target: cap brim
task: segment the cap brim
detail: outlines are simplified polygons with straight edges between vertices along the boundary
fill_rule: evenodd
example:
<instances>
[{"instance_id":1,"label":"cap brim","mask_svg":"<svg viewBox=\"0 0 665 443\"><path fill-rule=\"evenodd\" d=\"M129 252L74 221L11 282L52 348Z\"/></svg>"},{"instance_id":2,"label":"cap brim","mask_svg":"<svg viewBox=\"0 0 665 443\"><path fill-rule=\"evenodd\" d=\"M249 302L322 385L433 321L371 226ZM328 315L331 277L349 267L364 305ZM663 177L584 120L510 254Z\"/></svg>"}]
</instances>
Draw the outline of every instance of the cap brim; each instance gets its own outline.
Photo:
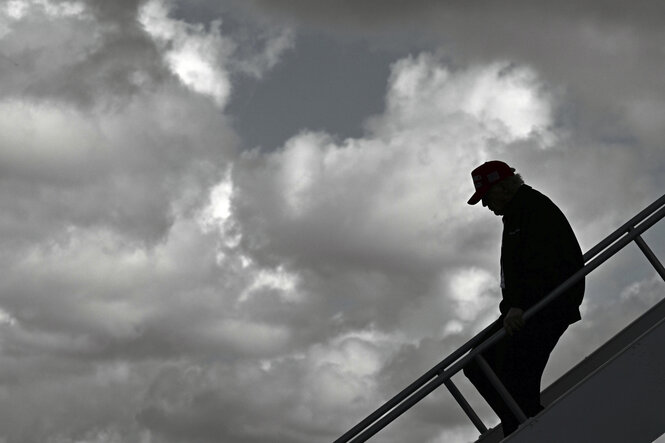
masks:
<instances>
[{"instance_id":1,"label":"cap brim","mask_svg":"<svg viewBox=\"0 0 665 443\"><path fill-rule=\"evenodd\" d=\"M477 191L472 196L468 201L467 203L470 205L476 205L482 198L484 193Z\"/></svg>"}]
</instances>

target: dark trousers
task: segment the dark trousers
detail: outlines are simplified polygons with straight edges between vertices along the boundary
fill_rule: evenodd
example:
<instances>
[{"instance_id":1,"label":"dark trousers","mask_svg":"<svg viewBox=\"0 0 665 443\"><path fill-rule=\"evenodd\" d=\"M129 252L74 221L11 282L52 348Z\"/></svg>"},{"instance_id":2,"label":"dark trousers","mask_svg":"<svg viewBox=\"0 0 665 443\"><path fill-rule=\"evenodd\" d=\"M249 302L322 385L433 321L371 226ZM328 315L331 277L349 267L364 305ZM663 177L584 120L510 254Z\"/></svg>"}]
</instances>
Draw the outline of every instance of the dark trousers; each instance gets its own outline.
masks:
<instances>
[{"instance_id":1,"label":"dark trousers","mask_svg":"<svg viewBox=\"0 0 665 443\"><path fill-rule=\"evenodd\" d=\"M484 358L513 397L528 418L537 415L543 408L540 402L540 387L542 375L549 357L557 342L568 326L566 322L535 319L527 322L523 329L511 336L507 335L490 348L482 352ZM464 373L489 404L501 420L505 436L517 430L519 423L474 360L465 367ZM487 338L503 327L503 318L499 318L488 332Z\"/></svg>"}]
</instances>

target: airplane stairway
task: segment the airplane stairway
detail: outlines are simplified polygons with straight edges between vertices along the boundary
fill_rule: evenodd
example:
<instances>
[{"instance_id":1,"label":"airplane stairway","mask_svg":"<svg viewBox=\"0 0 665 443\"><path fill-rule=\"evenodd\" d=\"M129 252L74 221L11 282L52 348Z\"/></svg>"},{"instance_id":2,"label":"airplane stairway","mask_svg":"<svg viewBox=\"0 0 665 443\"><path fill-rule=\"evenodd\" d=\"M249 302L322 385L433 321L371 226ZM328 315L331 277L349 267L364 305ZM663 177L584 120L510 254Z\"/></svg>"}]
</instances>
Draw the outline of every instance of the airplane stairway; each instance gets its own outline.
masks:
<instances>
[{"instance_id":1,"label":"airplane stairway","mask_svg":"<svg viewBox=\"0 0 665 443\"><path fill-rule=\"evenodd\" d=\"M543 443L587 443L592 442L615 443L650 443L665 432L665 341L665 299L661 301L544 390L541 395L541 400L546 409L537 416L528 420L513 434L503 441L507 443L538 442ZM502 431L498 426L478 438L477 443L496 443L502 440Z\"/></svg>"},{"instance_id":2,"label":"airplane stairway","mask_svg":"<svg viewBox=\"0 0 665 443\"><path fill-rule=\"evenodd\" d=\"M506 332L502 329L483 341L483 330L340 437L334 443L359 443L367 441L433 391L444 385L480 433L479 443L494 443L502 440L501 429L488 429L453 382L451 377L460 372L472 359L479 365L521 424L517 431L503 440L508 443L573 443L577 442L630 443L651 443L665 431L665 299L645 313L542 392L541 399L546 408L538 416L528 419L481 355L482 351L502 338ZM525 313L524 318L527 322L538 312L629 244L635 243L659 275L665 280L665 268L641 236L665 216L665 194L584 254L585 266Z\"/></svg>"}]
</instances>

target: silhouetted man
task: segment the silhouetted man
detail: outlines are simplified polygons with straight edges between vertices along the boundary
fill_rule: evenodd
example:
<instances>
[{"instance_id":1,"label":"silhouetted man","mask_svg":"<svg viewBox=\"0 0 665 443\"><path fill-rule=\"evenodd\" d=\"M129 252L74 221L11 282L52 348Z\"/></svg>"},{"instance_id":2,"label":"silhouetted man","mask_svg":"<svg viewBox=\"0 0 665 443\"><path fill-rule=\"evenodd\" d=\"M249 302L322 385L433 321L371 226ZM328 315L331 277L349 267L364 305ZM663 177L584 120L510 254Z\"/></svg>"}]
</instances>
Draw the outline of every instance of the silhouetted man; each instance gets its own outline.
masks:
<instances>
[{"instance_id":1,"label":"silhouetted man","mask_svg":"<svg viewBox=\"0 0 665 443\"><path fill-rule=\"evenodd\" d=\"M501 277L502 299L499 306L501 314L486 337L505 327L507 336L482 353L483 356L521 408L527 417L535 416L544 408L540 403L540 382L549 356L557 342L569 325L581 319L579 308L585 291L583 280L526 322L522 319L525 312L583 266L582 252L574 233L565 216L549 198L525 184L520 175L512 168L500 161L489 161L471 172L476 191L467 203L474 205L480 201L498 216L502 216L504 224L501 249ZM517 429L519 423L474 361L463 370L465 374L501 419L505 436Z\"/></svg>"}]
</instances>

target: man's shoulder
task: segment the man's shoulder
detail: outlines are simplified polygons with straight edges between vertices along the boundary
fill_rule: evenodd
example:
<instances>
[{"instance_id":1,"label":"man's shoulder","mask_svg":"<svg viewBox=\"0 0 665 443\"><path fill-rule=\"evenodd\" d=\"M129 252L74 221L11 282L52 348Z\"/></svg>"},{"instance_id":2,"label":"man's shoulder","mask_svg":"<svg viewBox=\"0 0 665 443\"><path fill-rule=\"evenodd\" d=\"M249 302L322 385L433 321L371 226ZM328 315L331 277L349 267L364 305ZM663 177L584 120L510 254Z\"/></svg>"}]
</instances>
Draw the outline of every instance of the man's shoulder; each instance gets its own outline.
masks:
<instances>
[{"instance_id":1,"label":"man's shoulder","mask_svg":"<svg viewBox=\"0 0 665 443\"><path fill-rule=\"evenodd\" d=\"M552 206L556 207L555 203L546 195L538 190L535 189L530 186L525 184L520 187L520 191L524 196L524 200L529 203L534 204L546 206Z\"/></svg>"},{"instance_id":2,"label":"man's shoulder","mask_svg":"<svg viewBox=\"0 0 665 443\"><path fill-rule=\"evenodd\" d=\"M546 224L555 223L566 217L559 207L546 195L528 185L522 185L519 192L521 204L515 205L519 207L516 212L515 216L535 221L539 219L539 223L546 222Z\"/></svg>"},{"instance_id":3,"label":"man's shoulder","mask_svg":"<svg viewBox=\"0 0 665 443\"><path fill-rule=\"evenodd\" d=\"M548 198L547 196L538 190L527 184L523 184L519 189L519 192L525 196L527 198L535 199Z\"/></svg>"}]
</instances>

